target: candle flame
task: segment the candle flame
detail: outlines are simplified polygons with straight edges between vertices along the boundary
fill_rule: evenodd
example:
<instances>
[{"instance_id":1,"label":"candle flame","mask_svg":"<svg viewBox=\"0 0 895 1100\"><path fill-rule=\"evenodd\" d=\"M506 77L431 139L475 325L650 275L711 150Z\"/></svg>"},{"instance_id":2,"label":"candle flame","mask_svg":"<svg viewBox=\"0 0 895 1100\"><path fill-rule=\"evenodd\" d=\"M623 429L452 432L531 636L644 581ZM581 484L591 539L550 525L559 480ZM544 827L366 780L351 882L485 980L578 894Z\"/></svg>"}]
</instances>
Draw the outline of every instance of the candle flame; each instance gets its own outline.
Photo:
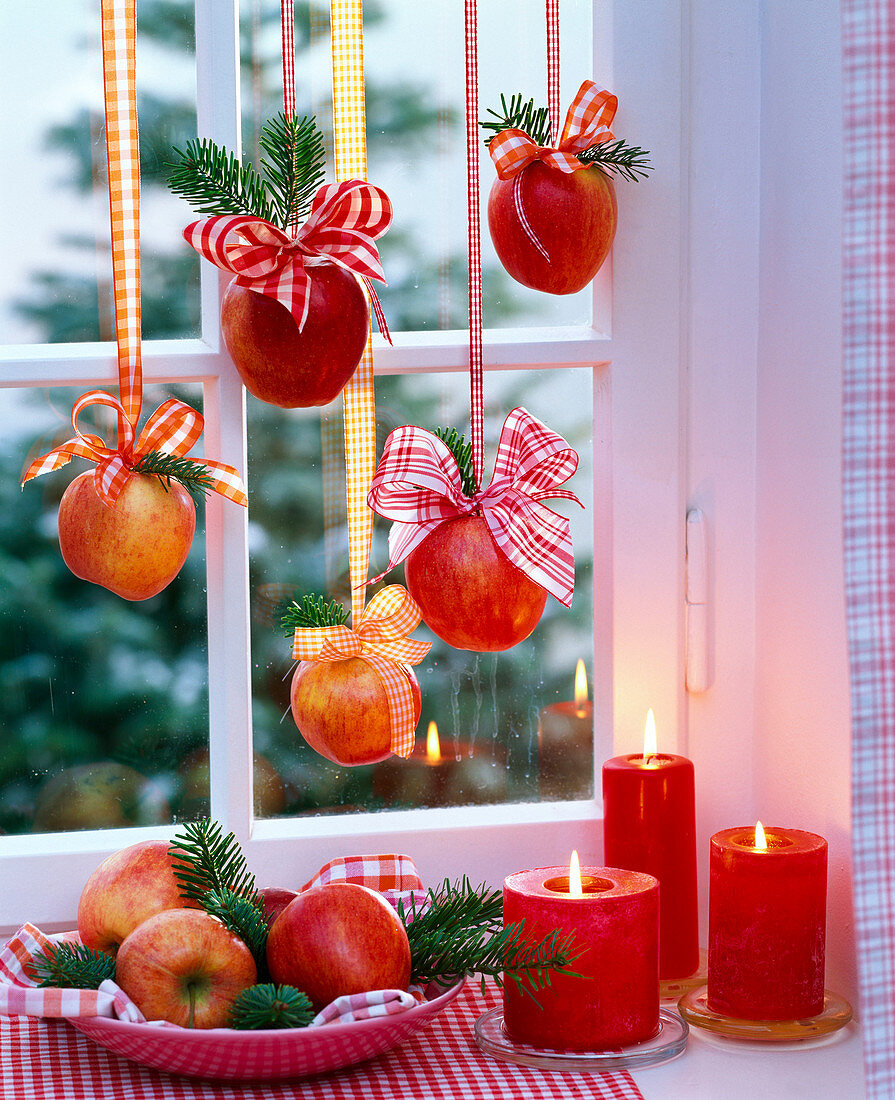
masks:
<instances>
[{"instance_id":1,"label":"candle flame","mask_svg":"<svg viewBox=\"0 0 895 1100\"><path fill-rule=\"evenodd\" d=\"M768 847L765 832L761 822L757 821L755 826L754 847L757 850L767 851Z\"/></svg>"},{"instance_id":2,"label":"candle flame","mask_svg":"<svg viewBox=\"0 0 895 1100\"><path fill-rule=\"evenodd\" d=\"M651 707L648 711L645 724L643 748L643 762L649 765L651 757L658 754L657 738L654 713Z\"/></svg>"},{"instance_id":3,"label":"candle flame","mask_svg":"<svg viewBox=\"0 0 895 1100\"><path fill-rule=\"evenodd\" d=\"M441 756L439 736L436 722L434 720L429 722L427 733L426 746L426 754L427 762L431 764L438 764L441 760Z\"/></svg>"},{"instance_id":4,"label":"candle flame","mask_svg":"<svg viewBox=\"0 0 895 1100\"><path fill-rule=\"evenodd\" d=\"M577 717L585 717L585 704L588 700L588 692L586 671L583 659L579 659L577 663L574 682L574 697Z\"/></svg>"},{"instance_id":5,"label":"candle flame","mask_svg":"<svg viewBox=\"0 0 895 1100\"><path fill-rule=\"evenodd\" d=\"M571 896L579 897L583 896L579 859L577 850L573 850L570 860L569 887L569 892Z\"/></svg>"}]
</instances>

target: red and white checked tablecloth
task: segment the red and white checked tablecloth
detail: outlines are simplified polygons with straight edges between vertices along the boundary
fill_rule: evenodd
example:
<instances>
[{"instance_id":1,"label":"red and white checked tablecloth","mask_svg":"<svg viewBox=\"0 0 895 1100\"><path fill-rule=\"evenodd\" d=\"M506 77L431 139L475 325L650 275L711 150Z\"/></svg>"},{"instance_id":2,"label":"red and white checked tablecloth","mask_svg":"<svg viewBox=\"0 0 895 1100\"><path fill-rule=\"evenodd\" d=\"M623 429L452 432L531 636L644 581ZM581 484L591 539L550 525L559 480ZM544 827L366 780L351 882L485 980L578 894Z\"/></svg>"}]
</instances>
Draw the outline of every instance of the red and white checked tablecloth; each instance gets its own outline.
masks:
<instances>
[{"instance_id":1,"label":"red and white checked tablecloth","mask_svg":"<svg viewBox=\"0 0 895 1100\"><path fill-rule=\"evenodd\" d=\"M843 495L846 595L852 707L852 806L855 909L867 1091L872 1099L895 1096L895 751L895 263L895 6L888 0L844 0L842 6L845 145L844 170L844 320Z\"/></svg>"},{"instance_id":2,"label":"red and white checked tablecloth","mask_svg":"<svg viewBox=\"0 0 895 1100\"><path fill-rule=\"evenodd\" d=\"M499 1003L500 992L490 986L484 999L478 984L471 981L456 1000L428 1027L397 1048L369 1062L316 1078L256 1085L207 1083L144 1068L105 1051L65 1022L18 1016L0 1016L0 1099L5 1100L292 1100L519 1100L642 1100L642 1094L627 1072L601 1074L547 1072L499 1062L481 1053L475 1045L473 1026L476 1017Z\"/></svg>"}]
</instances>

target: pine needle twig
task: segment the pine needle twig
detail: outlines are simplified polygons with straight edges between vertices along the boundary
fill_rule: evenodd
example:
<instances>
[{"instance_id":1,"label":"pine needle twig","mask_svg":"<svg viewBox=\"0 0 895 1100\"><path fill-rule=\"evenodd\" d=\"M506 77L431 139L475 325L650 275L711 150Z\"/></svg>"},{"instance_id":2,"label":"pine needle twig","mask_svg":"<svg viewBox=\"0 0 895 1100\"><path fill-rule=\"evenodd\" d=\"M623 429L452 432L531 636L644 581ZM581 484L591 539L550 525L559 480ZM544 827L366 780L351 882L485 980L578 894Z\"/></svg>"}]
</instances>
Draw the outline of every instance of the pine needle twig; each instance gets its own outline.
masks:
<instances>
[{"instance_id":1,"label":"pine needle twig","mask_svg":"<svg viewBox=\"0 0 895 1100\"><path fill-rule=\"evenodd\" d=\"M206 912L216 917L248 946L255 960L259 973L266 973L266 946L270 927L263 907L256 897L248 897L228 889L218 889L205 892L198 902Z\"/></svg>"},{"instance_id":2,"label":"pine needle twig","mask_svg":"<svg viewBox=\"0 0 895 1100\"><path fill-rule=\"evenodd\" d=\"M264 123L258 142L266 156L260 162L267 179L268 189L281 228L286 229L307 216L314 196L323 182L325 170L325 151L323 137L313 117L288 118L283 112Z\"/></svg>"},{"instance_id":3,"label":"pine needle twig","mask_svg":"<svg viewBox=\"0 0 895 1100\"><path fill-rule=\"evenodd\" d=\"M88 989L97 989L105 979L114 979L116 967L114 957L76 943L61 943L49 946L41 953L31 958L32 969L40 987L54 987Z\"/></svg>"},{"instance_id":4,"label":"pine needle twig","mask_svg":"<svg viewBox=\"0 0 895 1100\"><path fill-rule=\"evenodd\" d=\"M433 429L433 434L443 441L453 455L457 463L460 475L462 493L469 498L473 497L477 490L474 473L472 449L472 443L465 440L454 428L437 427Z\"/></svg>"},{"instance_id":5,"label":"pine needle twig","mask_svg":"<svg viewBox=\"0 0 895 1100\"><path fill-rule=\"evenodd\" d=\"M487 108L487 113L492 116L492 120L480 121L479 125L483 129L490 132L484 143L488 145L495 135L507 129L518 129L523 131L539 146L551 146L551 132L548 108L543 107L535 108L533 98L524 103L520 93L511 97L508 105L505 95L501 94L501 108L500 112Z\"/></svg>"},{"instance_id":6,"label":"pine needle twig","mask_svg":"<svg viewBox=\"0 0 895 1100\"><path fill-rule=\"evenodd\" d=\"M257 891L254 877L249 871L243 854L233 832L223 837L219 823L203 819L198 821L186 823L169 844L169 852L173 860L172 867L180 886L180 893L184 899L201 903L207 893L228 891L243 898L257 900Z\"/></svg>"},{"instance_id":7,"label":"pine needle twig","mask_svg":"<svg viewBox=\"0 0 895 1100\"><path fill-rule=\"evenodd\" d=\"M235 998L230 1011L229 1026L239 1030L258 1029L278 1029L307 1027L313 1019L315 1014L308 995L292 986L261 983L244 990Z\"/></svg>"},{"instance_id":8,"label":"pine needle twig","mask_svg":"<svg viewBox=\"0 0 895 1100\"><path fill-rule=\"evenodd\" d=\"M168 185L173 193L189 202L197 213L213 215L234 214L249 214L272 222L275 217L275 206L268 195L265 182L253 166L249 164L242 166L236 155L208 139L194 139L187 142L184 152L176 148L172 151L181 159L169 166Z\"/></svg>"},{"instance_id":9,"label":"pine needle twig","mask_svg":"<svg viewBox=\"0 0 895 1100\"><path fill-rule=\"evenodd\" d=\"M584 163L598 167L604 174L615 173L632 182L639 182L639 178L645 179L653 168L648 159L650 152L639 147L627 145L623 138L613 141L599 143L578 154L578 159Z\"/></svg>"},{"instance_id":10,"label":"pine needle twig","mask_svg":"<svg viewBox=\"0 0 895 1100\"><path fill-rule=\"evenodd\" d=\"M165 488L169 489L171 480L179 481L189 493L195 503L199 504L213 487L209 469L205 464L193 459L181 457L164 452L154 451L143 455L132 468L133 472L158 476Z\"/></svg>"},{"instance_id":11,"label":"pine needle twig","mask_svg":"<svg viewBox=\"0 0 895 1100\"><path fill-rule=\"evenodd\" d=\"M348 620L348 614L343 605L335 599L327 603L324 596L303 594L300 602L294 601L286 609L281 619L282 628L285 636L290 639L295 629L344 625Z\"/></svg>"}]
</instances>

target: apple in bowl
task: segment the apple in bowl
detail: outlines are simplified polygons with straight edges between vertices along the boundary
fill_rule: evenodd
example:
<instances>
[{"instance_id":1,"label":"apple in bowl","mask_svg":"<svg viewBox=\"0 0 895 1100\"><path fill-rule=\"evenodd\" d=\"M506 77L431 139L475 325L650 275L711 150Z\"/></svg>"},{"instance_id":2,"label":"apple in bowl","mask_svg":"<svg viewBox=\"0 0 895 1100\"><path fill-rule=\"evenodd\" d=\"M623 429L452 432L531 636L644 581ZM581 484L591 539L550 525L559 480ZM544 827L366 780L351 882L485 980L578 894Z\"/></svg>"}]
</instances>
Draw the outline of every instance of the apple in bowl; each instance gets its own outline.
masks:
<instances>
[{"instance_id":1,"label":"apple in bowl","mask_svg":"<svg viewBox=\"0 0 895 1100\"><path fill-rule=\"evenodd\" d=\"M393 907L378 893L359 883L333 882L301 892L282 912L271 927L265 957L274 982L292 985L304 991L318 1011L339 996L385 989L408 989L411 957L407 932Z\"/></svg>"},{"instance_id":2,"label":"apple in bowl","mask_svg":"<svg viewBox=\"0 0 895 1100\"><path fill-rule=\"evenodd\" d=\"M221 327L227 349L246 389L259 400L283 408L324 406L334 399L353 375L365 349L370 328L370 311L360 283L354 275L335 264L322 264L312 267L308 314L301 329L292 313L277 300L231 281L221 305Z\"/></svg>"},{"instance_id":3,"label":"apple in bowl","mask_svg":"<svg viewBox=\"0 0 895 1100\"><path fill-rule=\"evenodd\" d=\"M142 601L159 593L176 577L186 560L192 543L196 520L195 506L187 490L173 479L166 485L157 475L133 473L129 475L114 505L107 505L96 491L93 471L87 471L74 479L63 493L58 514L58 532L60 548L65 563L75 576L106 588L127 600Z\"/></svg>"},{"instance_id":4,"label":"apple in bowl","mask_svg":"<svg viewBox=\"0 0 895 1100\"><path fill-rule=\"evenodd\" d=\"M420 608L423 620L435 634L454 648L482 652L504 651L526 639L538 625L545 606L547 591L512 564L493 537L483 516L462 515L441 523L405 559L405 580L407 589Z\"/></svg>"},{"instance_id":5,"label":"apple in bowl","mask_svg":"<svg viewBox=\"0 0 895 1100\"><path fill-rule=\"evenodd\" d=\"M296 669L291 683L291 708L297 728L309 745L321 755L339 765L352 766L377 763L391 755L392 723L386 688L374 667L361 658L351 657L338 661L302 661ZM410 665L402 665L401 670L408 680L413 700L414 720L418 721L421 708L421 693L416 675Z\"/></svg>"},{"instance_id":6,"label":"apple in bowl","mask_svg":"<svg viewBox=\"0 0 895 1100\"><path fill-rule=\"evenodd\" d=\"M132 845L107 857L89 877L80 896L77 920L78 931L83 945L112 955L116 954L122 941L139 925L161 911L185 908L189 904L181 895L178 881L174 873L168 842L160 840L150 840Z\"/></svg>"},{"instance_id":7,"label":"apple in bowl","mask_svg":"<svg viewBox=\"0 0 895 1100\"><path fill-rule=\"evenodd\" d=\"M156 914L141 923L123 941L117 954L116 981L149 1020L161 1020L191 1028L227 1027L231 1006L240 992L256 983L257 967L248 946L219 920L200 909L171 909Z\"/></svg>"},{"instance_id":8,"label":"apple in bowl","mask_svg":"<svg viewBox=\"0 0 895 1100\"><path fill-rule=\"evenodd\" d=\"M523 285L541 291L559 295L571 294L583 289L594 277L609 253L617 227L617 202L612 180L596 166L566 173L534 160L517 176L507 180L496 179L489 195L487 215L490 234L499 259L509 274ZM543 253L527 233L519 211L520 204L531 231L543 248Z\"/></svg>"}]
</instances>

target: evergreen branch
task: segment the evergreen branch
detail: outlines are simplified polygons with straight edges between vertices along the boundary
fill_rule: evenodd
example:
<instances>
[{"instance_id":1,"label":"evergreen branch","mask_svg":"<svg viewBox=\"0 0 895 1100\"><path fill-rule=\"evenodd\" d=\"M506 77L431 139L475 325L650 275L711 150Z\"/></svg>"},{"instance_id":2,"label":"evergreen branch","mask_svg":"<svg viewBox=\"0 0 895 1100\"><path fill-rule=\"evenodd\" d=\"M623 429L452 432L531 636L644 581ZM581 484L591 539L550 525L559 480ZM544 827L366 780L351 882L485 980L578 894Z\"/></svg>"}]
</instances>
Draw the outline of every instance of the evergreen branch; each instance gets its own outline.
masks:
<instances>
[{"instance_id":1,"label":"evergreen branch","mask_svg":"<svg viewBox=\"0 0 895 1100\"><path fill-rule=\"evenodd\" d=\"M115 958L79 944L65 942L48 946L42 953L32 957L31 966L40 987L56 987L86 989L97 989L105 979L114 979L116 967Z\"/></svg>"},{"instance_id":2,"label":"evergreen branch","mask_svg":"<svg viewBox=\"0 0 895 1100\"><path fill-rule=\"evenodd\" d=\"M314 1017L314 1011L308 996L291 985L257 984L242 991L235 999L230 1009L229 1026L238 1030L299 1028L308 1026Z\"/></svg>"},{"instance_id":3,"label":"evergreen branch","mask_svg":"<svg viewBox=\"0 0 895 1100\"><path fill-rule=\"evenodd\" d=\"M244 856L233 833L222 836L220 825L207 819L186 823L169 845L173 871L180 885L181 897L202 904L204 896L210 892L223 893L227 891L251 901L256 900L257 894L254 877L248 870Z\"/></svg>"},{"instance_id":4,"label":"evergreen branch","mask_svg":"<svg viewBox=\"0 0 895 1100\"><path fill-rule=\"evenodd\" d=\"M533 98L524 104L521 93L512 96L508 105L504 95L501 93L501 112L486 108L488 114L493 116L493 120L480 121L479 125L482 129L490 132L485 141L486 146L499 133L508 129L518 129L523 131L539 146L551 146L551 136L549 112L545 107L535 108Z\"/></svg>"},{"instance_id":5,"label":"evergreen branch","mask_svg":"<svg viewBox=\"0 0 895 1100\"><path fill-rule=\"evenodd\" d=\"M195 503L200 503L214 486L208 467L199 461L158 451L152 451L142 456L137 464L132 467L133 472L158 476L166 490L170 488L170 480L176 480L186 488Z\"/></svg>"},{"instance_id":6,"label":"evergreen branch","mask_svg":"<svg viewBox=\"0 0 895 1100\"><path fill-rule=\"evenodd\" d=\"M269 925L264 909L257 896L248 897L228 889L214 889L206 892L198 900L204 910L218 919L247 945L254 957L259 974L266 972L266 947L269 930Z\"/></svg>"},{"instance_id":7,"label":"evergreen branch","mask_svg":"<svg viewBox=\"0 0 895 1100\"><path fill-rule=\"evenodd\" d=\"M313 117L289 118L282 112L264 124L259 139L259 144L266 157L261 159L261 166L267 178L271 202L275 208L280 227L287 231L293 224L306 217L316 192L323 182L325 169L325 153L323 137Z\"/></svg>"},{"instance_id":8,"label":"evergreen branch","mask_svg":"<svg viewBox=\"0 0 895 1100\"><path fill-rule=\"evenodd\" d=\"M189 202L197 213L211 215L234 214L249 214L272 222L275 217L275 205L268 196L265 182L252 165L241 166L239 159L231 152L208 139L193 139L187 143L185 151L172 150L181 160L169 165L168 186L173 193Z\"/></svg>"},{"instance_id":9,"label":"evergreen branch","mask_svg":"<svg viewBox=\"0 0 895 1100\"><path fill-rule=\"evenodd\" d=\"M453 428L438 427L433 430L433 434L444 442L453 455L457 463L460 474L462 491L465 496L472 498L477 490L473 467L472 442L466 443L464 437Z\"/></svg>"},{"instance_id":10,"label":"evergreen branch","mask_svg":"<svg viewBox=\"0 0 895 1100\"><path fill-rule=\"evenodd\" d=\"M594 165L606 174L617 173L631 182L639 182L639 179L645 179L653 168L648 159L650 151L634 146L629 146L622 138L615 141L599 143L578 154L578 159L589 166Z\"/></svg>"},{"instance_id":11,"label":"evergreen branch","mask_svg":"<svg viewBox=\"0 0 895 1100\"><path fill-rule=\"evenodd\" d=\"M282 628L286 637L291 637L295 629L344 625L348 620L348 614L343 605L335 599L327 604L323 595L315 597L305 593L301 598L301 603L294 601L286 609L281 619Z\"/></svg>"},{"instance_id":12,"label":"evergreen branch","mask_svg":"<svg viewBox=\"0 0 895 1100\"><path fill-rule=\"evenodd\" d=\"M493 966L500 960L501 970L490 971L484 966L480 968L483 978L482 985L484 990L484 978L488 973L502 989L504 978L508 977L514 981L519 991L529 996L537 1003L535 992L551 986L551 975L555 973L580 978L585 976L571 969L571 964L584 953L584 949L574 952L576 936L572 932L563 937L557 928L537 944L524 941L524 920L516 924L506 925L500 937L495 937L496 943L486 962Z\"/></svg>"}]
</instances>

